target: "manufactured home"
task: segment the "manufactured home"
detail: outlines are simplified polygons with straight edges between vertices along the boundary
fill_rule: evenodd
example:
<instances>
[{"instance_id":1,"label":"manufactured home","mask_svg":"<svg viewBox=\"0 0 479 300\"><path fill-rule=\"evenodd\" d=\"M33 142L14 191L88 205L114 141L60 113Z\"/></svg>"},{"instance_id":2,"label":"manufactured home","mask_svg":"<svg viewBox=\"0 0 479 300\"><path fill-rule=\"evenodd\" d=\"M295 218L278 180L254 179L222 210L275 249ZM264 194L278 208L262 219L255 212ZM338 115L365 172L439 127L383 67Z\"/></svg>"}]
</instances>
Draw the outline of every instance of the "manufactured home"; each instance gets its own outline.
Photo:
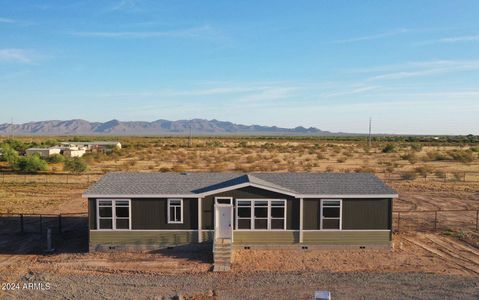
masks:
<instances>
[{"instance_id":1,"label":"manufactured home","mask_svg":"<svg viewBox=\"0 0 479 300\"><path fill-rule=\"evenodd\" d=\"M26 155L31 155L36 154L43 158L47 158L55 154L60 154L62 150L60 147L52 147L48 148L32 148L26 149Z\"/></svg>"},{"instance_id":2,"label":"manufactured home","mask_svg":"<svg viewBox=\"0 0 479 300\"><path fill-rule=\"evenodd\" d=\"M212 243L220 245L226 242L233 248L296 248L305 249L318 247L333 248L389 248L391 241L392 219L392 200L398 197L397 193L372 174L360 173L250 173L246 174L230 173L108 173L84 193L83 197L88 199L89 231L90 251L114 249L136 249L143 250L179 246L189 246Z\"/></svg>"},{"instance_id":3,"label":"manufactured home","mask_svg":"<svg viewBox=\"0 0 479 300\"><path fill-rule=\"evenodd\" d=\"M117 141L94 141L92 142L62 142L61 145L67 147L74 147L83 148L88 151L105 151L115 149L121 149L122 147L121 143Z\"/></svg>"}]
</instances>

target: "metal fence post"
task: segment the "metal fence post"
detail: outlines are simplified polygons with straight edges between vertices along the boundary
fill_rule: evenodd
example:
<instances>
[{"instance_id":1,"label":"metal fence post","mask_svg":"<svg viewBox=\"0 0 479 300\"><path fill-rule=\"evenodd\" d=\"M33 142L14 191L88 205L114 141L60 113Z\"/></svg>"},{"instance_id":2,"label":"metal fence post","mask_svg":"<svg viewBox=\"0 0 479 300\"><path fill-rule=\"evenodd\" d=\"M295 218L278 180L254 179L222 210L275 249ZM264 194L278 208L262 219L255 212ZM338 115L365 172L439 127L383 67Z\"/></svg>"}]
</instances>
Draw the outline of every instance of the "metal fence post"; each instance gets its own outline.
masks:
<instances>
[{"instance_id":1,"label":"metal fence post","mask_svg":"<svg viewBox=\"0 0 479 300\"><path fill-rule=\"evenodd\" d=\"M21 232L23 235L24 231L24 218L23 214L20 214L20 222Z\"/></svg>"},{"instance_id":2,"label":"metal fence post","mask_svg":"<svg viewBox=\"0 0 479 300\"><path fill-rule=\"evenodd\" d=\"M397 232L400 232L400 212L398 212L397 228Z\"/></svg>"},{"instance_id":3,"label":"metal fence post","mask_svg":"<svg viewBox=\"0 0 479 300\"><path fill-rule=\"evenodd\" d=\"M60 235L62 232L62 217L60 213L58 216L58 228Z\"/></svg>"}]
</instances>

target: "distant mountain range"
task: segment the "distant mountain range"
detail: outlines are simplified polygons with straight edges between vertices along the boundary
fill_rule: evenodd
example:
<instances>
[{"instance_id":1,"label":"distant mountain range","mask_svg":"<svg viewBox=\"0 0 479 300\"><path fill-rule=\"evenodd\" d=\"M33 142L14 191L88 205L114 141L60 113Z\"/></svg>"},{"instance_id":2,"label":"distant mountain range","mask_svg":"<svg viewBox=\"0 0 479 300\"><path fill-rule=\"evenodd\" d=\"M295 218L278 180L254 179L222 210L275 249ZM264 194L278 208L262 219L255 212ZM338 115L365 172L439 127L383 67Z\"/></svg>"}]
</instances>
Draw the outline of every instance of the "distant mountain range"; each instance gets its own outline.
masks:
<instances>
[{"instance_id":1,"label":"distant mountain range","mask_svg":"<svg viewBox=\"0 0 479 300\"><path fill-rule=\"evenodd\" d=\"M56 120L32 122L21 124L0 124L0 135L8 135L12 134L17 135L189 135L191 126L192 135L289 135L293 136L322 135L337 135L337 133L333 133L321 130L313 127L307 128L300 126L293 128L284 128L273 126L249 125L243 125L225 121L199 119L170 121L168 120L159 120L151 122L141 121L123 121L113 120L105 122L90 122L79 119L63 121Z\"/></svg>"}]
</instances>

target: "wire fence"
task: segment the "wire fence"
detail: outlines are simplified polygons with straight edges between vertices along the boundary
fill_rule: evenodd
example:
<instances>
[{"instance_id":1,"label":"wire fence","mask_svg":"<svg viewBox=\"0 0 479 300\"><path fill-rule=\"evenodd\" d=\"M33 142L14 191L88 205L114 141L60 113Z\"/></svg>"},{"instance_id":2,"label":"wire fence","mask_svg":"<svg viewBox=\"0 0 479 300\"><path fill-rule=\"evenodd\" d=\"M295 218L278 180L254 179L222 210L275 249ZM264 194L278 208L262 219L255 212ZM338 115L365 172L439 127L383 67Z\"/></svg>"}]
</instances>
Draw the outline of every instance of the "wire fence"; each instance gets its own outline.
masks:
<instances>
[{"instance_id":1,"label":"wire fence","mask_svg":"<svg viewBox=\"0 0 479 300\"><path fill-rule=\"evenodd\" d=\"M81 174L58 174L54 173L44 174L23 174L5 173L1 173L0 178L0 184L14 183L21 184L35 183L52 184L89 184L97 181L105 174L101 173Z\"/></svg>"},{"instance_id":2,"label":"wire fence","mask_svg":"<svg viewBox=\"0 0 479 300\"><path fill-rule=\"evenodd\" d=\"M0 184L16 183L19 184L38 183L49 184L90 184L99 180L105 173L72 174L66 173L46 173L30 174L8 173L4 172L0 174ZM380 172L373 173L379 177L379 178L387 181L404 180L424 181L447 182L454 182L458 183L463 182L479 182L479 172L451 172L435 174L434 173L421 175L422 174L411 175L411 172L396 173Z\"/></svg>"},{"instance_id":3,"label":"wire fence","mask_svg":"<svg viewBox=\"0 0 479 300\"><path fill-rule=\"evenodd\" d=\"M393 231L397 232L418 231L434 231L457 230L479 230L479 209L464 209L462 210L435 210L413 211L393 211Z\"/></svg>"},{"instance_id":4,"label":"wire fence","mask_svg":"<svg viewBox=\"0 0 479 300\"><path fill-rule=\"evenodd\" d=\"M453 229L466 230L479 230L479 209L466 209L462 210L440 210L408 211L393 211L392 227L394 232L421 231L441 231ZM4 213L0 215L0 233L43 233L48 227L56 232L61 233L71 229L81 223L85 226L87 218L87 213L44 214L26 214Z\"/></svg>"},{"instance_id":5,"label":"wire fence","mask_svg":"<svg viewBox=\"0 0 479 300\"><path fill-rule=\"evenodd\" d=\"M69 230L75 229L79 224L86 223L87 214L85 213L46 214L12 214L2 213L0 216L0 234L23 233L35 233L42 234L49 228L58 233L63 233Z\"/></svg>"}]
</instances>

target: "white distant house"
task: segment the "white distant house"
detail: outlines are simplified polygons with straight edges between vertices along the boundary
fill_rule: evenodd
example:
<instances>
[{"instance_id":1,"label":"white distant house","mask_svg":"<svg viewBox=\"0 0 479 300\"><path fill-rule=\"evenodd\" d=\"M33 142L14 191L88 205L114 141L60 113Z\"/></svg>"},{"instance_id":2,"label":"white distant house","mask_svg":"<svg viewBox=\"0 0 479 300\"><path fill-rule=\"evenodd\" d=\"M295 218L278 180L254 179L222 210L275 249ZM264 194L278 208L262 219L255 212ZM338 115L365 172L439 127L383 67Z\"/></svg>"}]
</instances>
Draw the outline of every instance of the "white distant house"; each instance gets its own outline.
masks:
<instances>
[{"instance_id":1,"label":"white distant house","mask_svg":"<svg viewBox=\"0 0 479 300\"><path fill-rule=\"evenodd\" d=\"M122 147L121 143L117 141L94 141L92 142L62 142L61 145L64 146L73 147L84 148L88 151L103 150L107 150L116 148L117 149L121 149Z\"/></svg>"},{"instance_id":2,"label":"white distant house","mask_svg":"<svg viewBox=\"0 0 479 300\"><path fill-rule=\"evenodd\" d=\"M62 149L59 147L52 147L50 148L30 148L26 150L26 155L30 155L37 154L41 156L39 157L47 158L55 154L61 154Z\"/></svg>"},{"instance_id":3,"label":"white distant house","mask_svg":"<svg viewBox=\"0 0 479 300\"><path fill-rule=\"evenodd\" d=\"M86 149L84 148L72 147L68 147L70 148L64 148L62 152L62 154L66 157L81 157L86 153Z\"/></svg>"}]
</instances>

